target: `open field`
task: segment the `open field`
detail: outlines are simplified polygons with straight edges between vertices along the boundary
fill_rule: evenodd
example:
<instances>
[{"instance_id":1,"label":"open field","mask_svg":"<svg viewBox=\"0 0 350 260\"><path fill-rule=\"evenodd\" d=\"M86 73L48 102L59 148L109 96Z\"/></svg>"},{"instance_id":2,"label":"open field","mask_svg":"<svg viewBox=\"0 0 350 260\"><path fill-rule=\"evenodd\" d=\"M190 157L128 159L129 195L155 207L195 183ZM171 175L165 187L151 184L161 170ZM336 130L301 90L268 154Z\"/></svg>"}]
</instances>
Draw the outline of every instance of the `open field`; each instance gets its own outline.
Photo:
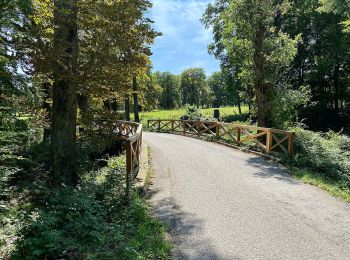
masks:
<instances>
[{"instance_id":1,"label":"open field","mask_svg":"<svg viewBox=\"0 0 350 260\"><path fill-rule=\"evenodd\" d=\"M186 108L180 108L182 109L168 110L157 110L149 112L141 112L140 115L141 123L146 124L148 119L179 119L183 114L184 116ZM222 107L224 108L220 108L220 114L223 119L231 117L229 116L234 116L239 115L238 108L239 107ZM208 109L200 109L204 117L213 117L215 108L210 108ZM242 113L247 114L248 112L248 107L246 106L242 106ZM131 116L133 119L133 114Z\"/></svg>"}]
</instances>

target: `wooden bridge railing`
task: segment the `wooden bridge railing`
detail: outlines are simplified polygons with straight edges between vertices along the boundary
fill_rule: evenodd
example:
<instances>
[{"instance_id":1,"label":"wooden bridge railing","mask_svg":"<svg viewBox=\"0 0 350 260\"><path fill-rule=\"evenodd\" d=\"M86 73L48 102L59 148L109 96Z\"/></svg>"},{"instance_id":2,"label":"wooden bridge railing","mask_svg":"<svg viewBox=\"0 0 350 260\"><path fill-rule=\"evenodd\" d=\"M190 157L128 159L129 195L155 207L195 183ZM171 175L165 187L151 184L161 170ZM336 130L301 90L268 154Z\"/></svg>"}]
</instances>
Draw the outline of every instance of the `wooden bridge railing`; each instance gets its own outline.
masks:
<instances>
[{"instance_id":1,"label":"wooden bridge railing","mask_svg":"<svg viewBox=\"0 0 350 260\"><path fill-rule=\"evenodd\" d=\"M134 122L118 121L113 125L114 132L121 140L125 141L126 159L126 194L129 198L131 187L132 181L137 175L139 171L140 164L141 158L142 134L142 125Z\"/></svg>"},{"instance_id":2,"label":"wooden bridge railing","mask_svg":"<svg viewBox=\"0 0 350 260\"><path fill-rule=\"evenodd\" d=\"M233 143L237 145L241 145L245 143L250 142L257 146L261 147L265 153L269 154L273 152L283 152L289 155L294 154L294 139L295 133L293 132L261 127L251 126L219 122L203 121L179 120L148 120L148 128L160 132L168 132L177 133L185 135L194 135L198 137L211 137L217 141L220 141L226 143Z\"/></svg>"}]
</instances>

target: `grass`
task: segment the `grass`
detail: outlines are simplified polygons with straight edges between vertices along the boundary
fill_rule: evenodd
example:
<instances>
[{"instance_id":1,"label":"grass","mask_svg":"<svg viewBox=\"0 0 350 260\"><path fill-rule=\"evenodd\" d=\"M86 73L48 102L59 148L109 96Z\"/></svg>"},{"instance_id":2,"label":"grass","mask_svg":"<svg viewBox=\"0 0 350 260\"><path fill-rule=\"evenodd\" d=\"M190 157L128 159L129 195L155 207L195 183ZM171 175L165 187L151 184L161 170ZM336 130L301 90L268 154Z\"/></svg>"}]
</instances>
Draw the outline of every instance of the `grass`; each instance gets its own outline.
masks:
<instances>
[{"instance_id":1,"label":"grass","mask_svg":"<svg viewBox=\"0 0 350 260\"><path fill-rule=\"evenodd\" d=\"M344 199L345 201L350 202L350 189L346 188L345 188L337 182L328 180L326 179L322 176L316 173L314 173L310 171L302 169L295 168L290 170L295 178L300 180L304 183L312 185L321 188L321 189L326 191L333 196Z\"/></svg>"},{"instance_id":2,"label":"grass","mask_svg":"<svg viewBox=\"0 0 350 260\"><path fill-rule=\"evenodd\" d=\"M152 119L178 119L183 115L185 114L185 108L180 108L182 109L166 110L157 110L149 112L141 112L140 115L140 119L142 123L142 124L146 125L147 124L147 120ZM238 107L222 107L224 108L220 108L220 114L223 119L232 117L233 116L239 115ZM214 108L210 108L208 109L201 109L203 116L208 117L213 117L214 113ZM248 107L246 106L242 106L242 113L247 115L248 111ZM131 116L133 119L133 114Z\"/></svg>"}]
</instances>

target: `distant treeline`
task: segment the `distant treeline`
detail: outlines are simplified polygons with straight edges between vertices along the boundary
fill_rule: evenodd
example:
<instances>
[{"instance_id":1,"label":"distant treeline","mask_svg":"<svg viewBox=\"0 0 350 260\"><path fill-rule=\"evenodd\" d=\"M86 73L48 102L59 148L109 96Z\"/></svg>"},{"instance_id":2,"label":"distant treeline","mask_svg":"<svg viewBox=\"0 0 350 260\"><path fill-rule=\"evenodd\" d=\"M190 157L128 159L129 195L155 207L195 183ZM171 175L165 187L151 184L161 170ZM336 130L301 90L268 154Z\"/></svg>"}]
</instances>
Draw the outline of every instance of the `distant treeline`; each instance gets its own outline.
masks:
<instances>
[{"instance_id":1,"label":"distant treeline","mask_svg":"<svg viewBox=\"0 0 350 260\"><path fill-rule=\"evenodd\" d=\"M211 76L207 77L203 68L191 68L184 71L179 75L173 74L169 72L155 72L150 75L151 81L141 83L140 88L144 91L141 91L141 106L143 110L163 109L168 110L178 108L187 105L191 105L204 108L215 107L230 106L235 105L240 106L239 93L235 89L235 83L230 75L219 72L214 72Z\"/></svg>"}]
</instances>

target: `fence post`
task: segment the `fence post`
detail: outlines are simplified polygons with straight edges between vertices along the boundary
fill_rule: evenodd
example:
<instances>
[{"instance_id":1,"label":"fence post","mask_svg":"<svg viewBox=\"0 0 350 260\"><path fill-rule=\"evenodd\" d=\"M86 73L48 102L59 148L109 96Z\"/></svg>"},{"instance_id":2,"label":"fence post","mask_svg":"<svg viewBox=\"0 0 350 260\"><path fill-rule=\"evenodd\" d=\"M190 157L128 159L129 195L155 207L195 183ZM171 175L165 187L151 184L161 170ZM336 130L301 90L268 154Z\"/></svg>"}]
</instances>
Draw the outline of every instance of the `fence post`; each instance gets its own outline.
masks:
<instances>
[{"instance_id":1,"label":"fence post","mask_svg":"<svg viewBox=\"0 0 350 260\"><path fill-rule=\"evenodd\" d=\"M175 132L174 125L174 120L171 120L171 131L174 132Z\"/></svg>"},{"instance_id":2,"label":"fence post","mask_svg":"<svg viewBox=\"0 0 350 260\"><path fill-rule=\"evenodd\" d=\"M266 152L268 155L271 151L272 141L272 133L270 129L268 129L266 135Z\"/></svg>"},{"instance_id":3,"label":"fence post","mask_svg":"<svg viewBox=\"0 0 350 260\"><path fill-rule=\"evenodd\" d=\"M186 135L186 125L184 121L182 121L183 129L183 134Z\"/></svg>"},{"instance_id":4,"label":"fence post","mask_svg":"<svg viewBox=\"0 0 350 260\"><path fill-rule=\"evenodd\" d=\"M240 142L241 140L241 128L237 128L237 142Z\"/></svg>"},{"instance_id":5,"label":"fence post","mask_svg":"<svg viewBox=\"0 0 350 260\"><path fill-rule=\"evenodd\" d=\"M196 129L197 127L197 136L200 137L200 123L201 123L198 119L196 123L197 125Z\"/></svg>"},{"instance_id":6,"label":"fence post","mask_svg":"<svg viewBox=\"0 0 350 260\"><path fill-rule=\"evenodd\" d=\"M217 122L216 123L216 138L218 142L220 139L220 133L221 123Z\"/></svg>"},{"instance_id":7,"label":"fence post","mask_svg":"<svg viewBox=\"0 0 350 260\"><path fill-rule=\"evenodd\" d=\"M295 133L291 133L288 140L288 150L289 156L292 156L294 153L294 143Z\"/></svg>"},{"instance_id":8,"label":"fence post","mask_svg":"<svg viewBox=\"0 0 350 260\"><path fill-rule=\"evenodd\" d=\"M162 131L161 130L161 121L159 119L158 124L158 132Z\"/></svg>"},{"instance_id":9,"label":"fence post","mask_svg":"<svg viewBox=\"0 0 350 260\"><path fill-rule=\"evenodd\" d=\"M149 130L150 127L150 120L147 120L147 126Z\"/></svg>"},{"instance_id":10,"label":"fence post","mask_svg":"<svg viewBox=\"0 0 350 260\"><path fill-rule=\"evenodd\" d=\"M131 179L133 168L132 150L132 146L130 141L126 141L126 201L128 204L130 199L131 183Z\"/></svg>"}]
</instances>

